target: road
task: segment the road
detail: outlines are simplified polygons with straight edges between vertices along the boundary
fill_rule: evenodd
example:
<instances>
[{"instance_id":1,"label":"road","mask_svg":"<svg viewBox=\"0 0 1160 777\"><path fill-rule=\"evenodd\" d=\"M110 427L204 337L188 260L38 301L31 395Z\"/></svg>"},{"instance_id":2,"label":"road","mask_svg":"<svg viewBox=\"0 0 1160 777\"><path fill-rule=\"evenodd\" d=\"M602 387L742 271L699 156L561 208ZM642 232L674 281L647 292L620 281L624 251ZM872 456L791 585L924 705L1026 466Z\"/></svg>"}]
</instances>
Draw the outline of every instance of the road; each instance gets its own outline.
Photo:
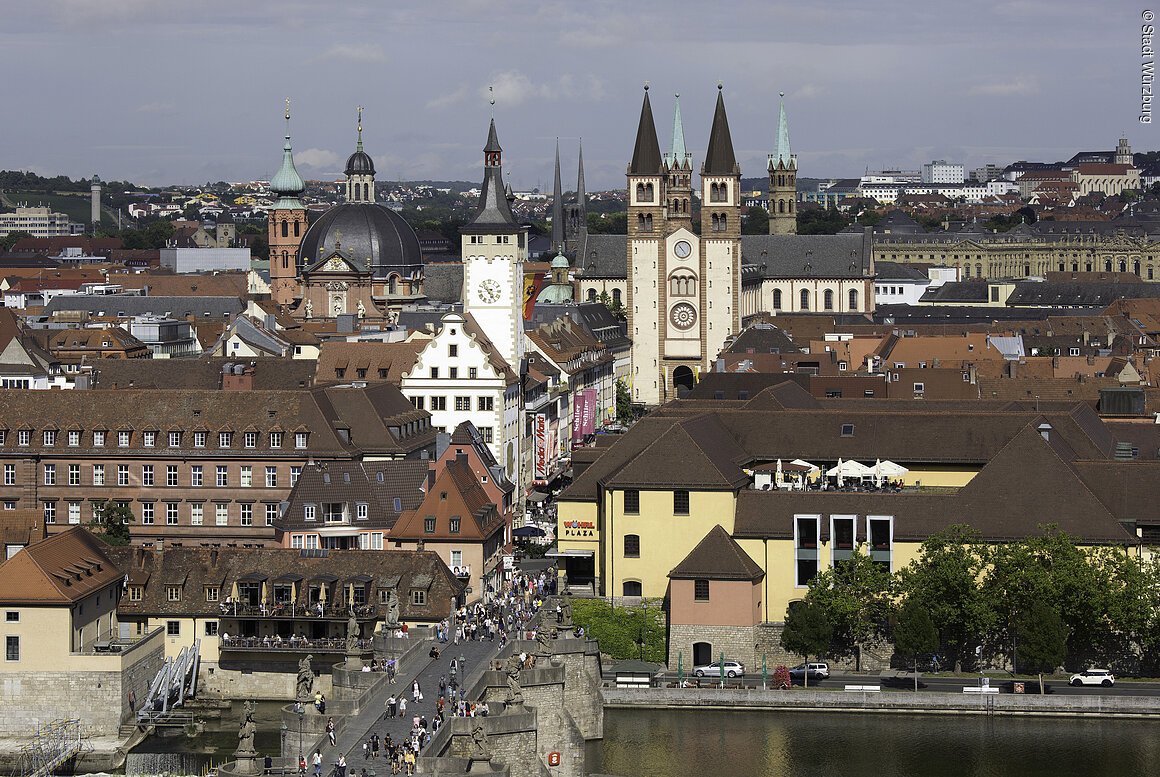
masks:
<instances>
[{"instance_id":1,"label":"road","mask_svg":"<svg viewBox=\"0 0 1160 777\"><path fill-rule=\"evenodd\" d=\"M1045 683L1054 695L1160 696L1160 681L1120 681L1111 688L1095 686L1069 687L1065 679L1055 678L1045 678ZM833 673L831 677L820 681L810 680L810 687L826 690L842 690L845 685L871 685L878 684L904 691L913 689L913 675L903 675L884 683L882 676L876 673ZM920 675L920 692L962 693L964 686L978 686L978 676ZM761 687L762 681L760 674L754 676L750 674L739 680L728 680L732 684L740 682L746 687ZM1011 682L1010 675L990 675L991 685L1001 687L1003 693L1009 692L1004 686ZM1024 682L1028 694L1038 693L1038 678L1020 677L1019 681ZM671 672L663 675L665 684L677 682L677 674ZM611 681L615 679L613 675L605 673L604 679ZM701 683L711 682L716 678L702 678ZM686 673L686 679L693 679L691 673Z\"/></svg>"}]
</instances>

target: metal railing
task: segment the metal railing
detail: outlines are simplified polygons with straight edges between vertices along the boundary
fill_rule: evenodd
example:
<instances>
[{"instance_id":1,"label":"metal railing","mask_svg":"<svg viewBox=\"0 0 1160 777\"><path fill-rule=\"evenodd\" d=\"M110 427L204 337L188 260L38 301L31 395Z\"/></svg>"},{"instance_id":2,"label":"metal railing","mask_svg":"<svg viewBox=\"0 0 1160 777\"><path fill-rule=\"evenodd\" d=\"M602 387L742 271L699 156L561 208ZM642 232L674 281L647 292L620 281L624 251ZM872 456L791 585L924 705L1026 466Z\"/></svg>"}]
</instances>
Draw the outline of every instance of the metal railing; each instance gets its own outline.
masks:
<instances>
[{"instance_id":1,"label":"metal railing","mask_svg":"<svg viewBox=\"0 0 1160 777\"><path fill-rule=\"evenodd\" d=\"M54 721L43 725L38 724L32 740L20 748L18 774L24 777L47 777L60 771L60 767L81 753L92 750L92 746L87 737L82 734L80 719Z\"/></svg>"},{"instance_id":2,"label":"metal railing","mask_svg":"<svg viewBox=\"0 0 1160 777\"><path fill-rule=\"evenodd\" d=\"M345 652L348 642L344 637L326 638L283 637L279 636L249 637L229 636L220 638L219 649L267 651L302 652L306 651L327 652ZM361 639L357 641L358 650L369 651L374 647L371 639Z\"/></svg>"}]
</instances>

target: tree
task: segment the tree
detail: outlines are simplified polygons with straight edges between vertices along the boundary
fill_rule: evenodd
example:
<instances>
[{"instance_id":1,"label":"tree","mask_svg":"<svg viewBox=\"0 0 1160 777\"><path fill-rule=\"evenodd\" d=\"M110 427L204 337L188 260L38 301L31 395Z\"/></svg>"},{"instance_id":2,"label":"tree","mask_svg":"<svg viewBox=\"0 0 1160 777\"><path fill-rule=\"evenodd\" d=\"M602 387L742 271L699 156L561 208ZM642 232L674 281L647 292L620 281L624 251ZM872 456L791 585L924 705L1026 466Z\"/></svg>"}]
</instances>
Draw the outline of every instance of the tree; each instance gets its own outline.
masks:
<instances>
[{"instance_id":1,"label":"tree","mask_svg":"<svg viewBox=\"0 0 1160 777\"><path fill-rule=\"evenodd\" d=\"M96 535L110 545L121 546L130 544L130 532L128 524L134 520L133 514L128 505L110 501L94 504L93 512L94 516L90 525Z\"/></svg>"},{"instance_id":2,"label":"tree","mask_svg":"<svg viewBox=\"0 0 1160 777\"><path fill-rule=\"evenodd\" d=\"M832 627L831 649L839 654L855 656L859 665L861 645L885 634L893 607L893 577L884 566L873 560L859 547L850 558L819 574L811 581L806 600L819 607Z\"/></svg>"},{"instance_id":3,"label":"tree","mask_svg":"<svg viewBox=\"0 0 1160 777\"><path fill-rule=\"evenodd\" d=\"M939 641L938 632L927 608L918 601L907 601L899 613L894 632L895 651L913 658L915 691L918 690L917 658L919 654L932 652L938 647Z\"/></svg>"},{"instance_id":4,"label":"tree","mask_svg":"<svg viewBox=\"0 0 1160 777\"><path fill-rule=\"evenodd\" d=\"M30 238L35 237L27 231L15 230L0 238L0 250L9 251L16 242L24 238Z\"/></svg>"},{"instance_id":5,"label":"tree","mask_svg":"<svg viewBox=\"0 0 1160 777\"><path fill-rule=\"evenodd\" d=\"M808 686L808 664L811 656L823 656L829 648L833 633L833 628L825 612L816 604L810 601L807 596L805 601L792 603L787 609L785 622L780 639L782 647L791 652L805 656L807 670L804 674L806 686Z\"/></svg>"},{"instance_id":6,"label":"tree","mask_svg":"<svg viewBox=\"0 0 1160 777\"><path fill-rule=\"evenodd\" d=\"M632 400L630 391L624 379L617 379L615 389L616 393L615 397L616 401L616 417L619 424L627 426L633 420Z\"/></svg>"},{"instance_id":7,"label":"tree","mask_svg":"<svg viewBox=\"0 0 1160 777\"><path fill-rule=\"evenodd\" d=\"M759 206L751 206L747 210L742 219L742 234L768 234L769 228L769 216L766 210Z\"/></svg>"},{"instance_id":8,"label":"tree","mask_svg":"<svg viewBox=\"0 0 1160 777\"><path fill-rule=\"evenodd\" d=\"M1037 599L1030 602L1025 609L1017 614L1015 630L1019 640L1018 647L1018 660L1025 669L1038 674L1040 694L1044 693L1043 672L1054 672L1063 662L1067 649L1068 630L1058 612L1046 602Z\"/></svg>"},{"instance_id":9,"label":"tree","mask_svg":"<svg viewBox=\"0 0 1160 777\"><path fill-rule=\"evenodd\" d=\"M898 592L909 601L926 609L941 639L941 646L949 661L956 663L974 658L974 646L980 643L995 622L994 612L979 583L989 565L988 548L981 543L976 531L964 525L954 525L931 536L922 544L918 558L898 573Z\"/></svg>"}]
</instances>

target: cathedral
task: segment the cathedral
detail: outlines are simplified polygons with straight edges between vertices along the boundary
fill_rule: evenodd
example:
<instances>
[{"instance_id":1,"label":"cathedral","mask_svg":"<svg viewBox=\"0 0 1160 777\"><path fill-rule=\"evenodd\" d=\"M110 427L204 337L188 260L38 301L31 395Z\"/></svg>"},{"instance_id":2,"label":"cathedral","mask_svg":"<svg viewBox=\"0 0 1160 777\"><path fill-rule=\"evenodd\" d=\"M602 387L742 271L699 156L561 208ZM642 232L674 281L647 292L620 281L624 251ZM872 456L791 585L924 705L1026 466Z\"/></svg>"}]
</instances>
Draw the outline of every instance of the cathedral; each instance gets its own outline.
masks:
<instances>
[{"instance_id":1,"label":"cathedral","mask_svg":"<svg viewBox=\"0 0 1160 777\"><path fill-rule=\"evenodd\" d=\"M282 165L269 184L276 200L267 217L272 300L300 320L332 320L343 314L354 314L361 320L392 322L402 304L423 299L424 263L416 233L400 215L376 202L374 161L363 147L361 109L358 117L356 150L346 159L343 201L327 211L310 225L301 198L306 186L294 166L289 128L289 107Z\"/></svg>"}]
</instances>

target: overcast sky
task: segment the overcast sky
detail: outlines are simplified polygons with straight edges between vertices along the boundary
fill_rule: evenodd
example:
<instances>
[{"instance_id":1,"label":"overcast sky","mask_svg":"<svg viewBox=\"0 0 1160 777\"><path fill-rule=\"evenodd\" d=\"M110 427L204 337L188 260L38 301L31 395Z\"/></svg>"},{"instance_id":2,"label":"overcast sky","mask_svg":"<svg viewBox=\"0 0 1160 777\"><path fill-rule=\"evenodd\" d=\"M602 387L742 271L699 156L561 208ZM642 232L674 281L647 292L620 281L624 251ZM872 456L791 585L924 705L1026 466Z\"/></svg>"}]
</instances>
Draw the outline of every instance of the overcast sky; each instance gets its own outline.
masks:
<instances>
[{"instance_id":1,"label":"overcast sky","mask_svg":"<svg viewBox=\"0 0 1160 777\"><path fill-rule=\"evenodd\" d=\"M577 138L584 137L588 189L623 187L645 81L649 81L663 151L669 147L673 94L680 92L688 146L698 167L703 158L718 80L723 81L735 147L745 176L761 175L776 132L778 91L785 91L792 143L802 177L858 176L867 168L914 168L936 157L968 164L1066 159L1079 149L1111 149L1124 132L1135 150L1157 149L1154 126L1139 124L1141 15L1147 4L1083 0L809 2L646 0L403 0L320 2L286 0L4 0L0 22L0 168L130 180L149 185L269 178L280 164L284 97L293 100L292 134L298 168L306 177L336 177L355 144L355 107L364 105L364 140L380 178L479 180L489 112L487 86L495 85L495 118L514 187L551 187L553 142L560 136L567 189L574 185Z\"/></svg>"}]
</instances>

